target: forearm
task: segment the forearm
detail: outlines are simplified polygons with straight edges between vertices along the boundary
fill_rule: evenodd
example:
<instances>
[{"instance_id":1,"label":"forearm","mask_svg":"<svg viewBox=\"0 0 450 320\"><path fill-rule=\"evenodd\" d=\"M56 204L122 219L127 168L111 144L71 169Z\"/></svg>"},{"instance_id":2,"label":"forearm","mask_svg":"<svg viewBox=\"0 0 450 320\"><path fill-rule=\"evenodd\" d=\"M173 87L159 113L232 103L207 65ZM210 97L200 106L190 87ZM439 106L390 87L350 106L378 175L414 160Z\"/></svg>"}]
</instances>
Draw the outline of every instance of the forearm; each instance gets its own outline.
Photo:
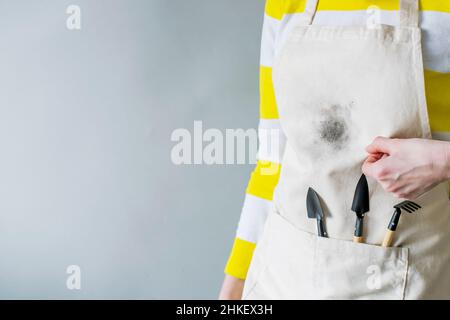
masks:
<instances>
[{"instance_id":1,"label":"forearm","mask_svg":"<svg viewBox=\"0 0 450 320\"><path fill-rule=\"evenodd\" d=\"M242 298L242 294L245 280L239 279L229 275L226 275L223 282L221 290L219 294L219 300L239 300Z\"/></svg>"}]
</instances>

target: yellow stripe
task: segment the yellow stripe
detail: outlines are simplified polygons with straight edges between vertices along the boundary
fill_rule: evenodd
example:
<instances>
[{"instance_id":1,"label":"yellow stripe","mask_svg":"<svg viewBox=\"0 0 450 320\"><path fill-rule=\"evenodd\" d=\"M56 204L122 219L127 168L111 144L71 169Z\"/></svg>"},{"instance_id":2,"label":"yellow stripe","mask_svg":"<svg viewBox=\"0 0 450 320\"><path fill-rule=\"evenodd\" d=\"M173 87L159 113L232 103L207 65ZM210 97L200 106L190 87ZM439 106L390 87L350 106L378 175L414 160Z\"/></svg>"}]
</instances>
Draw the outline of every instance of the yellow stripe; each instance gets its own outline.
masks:
<instances>
[{"instance_id":1,"label":"yellow stripe","mask_svg":"<svg viewBox=\"0 0 450 320\"><path fill-rule=\"evenodd\" d=\"M442 73L426 70L425 71L425 83L430 123L432 131L439 131L450 132L450 73Z\"/></svg>"},{"instance_id":2,"label":"yellow stripe","mask_svg":"<svg viewBox=\"0 0 450 320\"><path fill-rule=\"evenodd\" d=\"M279 0L267 0L265 6L265 14L275 19L281 20L283 16L284 13L282 11L279 5Z\"/></svg>"},{"instance_id":3,"label":"yellow stripe","mask_svg":"<svg viewBox=\"0 0 450 320\"><path fill-rule=\"evenodd\" d=\"M399 1L387 0L348 0L344 1L340 0L320 0L318 6L318 11L336 10L340 11L353 10L365 10L371 6L375 6L382 10L399 10Z\"/></svg>"},{"instance_id":4,"label":"yellow stripe","mask_svg":"<svg viewBox=\"0 0 450 320\"><path fill-rule=\"evenodd\" d=\"M264 119L278 119L278 114L273 84L272 77L272 67L267 67L261 66L260 69L260 117Z\"/></svg>"},{"instance_id":5,"label":"yellow stripe","mask_svg":"<svg viewBox=\"0 0 450 320\"><path fill-rule=\"evenodd\" d=\"M450 1L446 0L421 0L420 2L420 6L421 10L428 11L436 11L450 13Z\"/></svg>"},{"instance_id":6,"label":"yellow stripe","mask_svg":"<svg viewBox=\"0 0 450 320\"><path fill-rule=\"evenodd\" d=\"M256 167L252 173L250 178L246 192L248 194L271 201L272 199L274 190L278 182L280 173L281 165L273 162L258 160Z\"/></svg>"},{"instance_id":7,"label":"yellow stripe","mask_svg":"<svg viewBox=\"0 0 450 320\"><path fill-rule=\"evenodd\" d=\"M243 240L239 238L235 238L235 239L231 253L226 265L224 272L229 275L233 276L240 279L245 279L247 274L256 244Z\"/></svg>"},{"instance_id":8,"label":"yellow stripe","mask_svg":"<svg viewBox=\"0 0 450 320\"><path fill-rule=\"evenodd\" d=\"M266 2L265 13L269 16L275 19L281 20L285 14L300 13L304 11L306 0L267 0Z\"/></svg>"},{"instance_id":9,"label":"yellow stripe","mask_svg":"<svg viewBox=\"0 0 450 320\"><path fill-rule=\"evenodd\" d=\"M399 10L399 1L389 0L320 0L318 4L318 11L329 11L333 10L338 11L365 10L371 6L375 6L382 10ZM266 14L276 19L281 20L285 14L291 14L300 13L304 11L306 0L267 0L266 5ZM437 11L450 13L450 1L446 0L420 0L420 6L421 10L428 11Z\"/></svg>"}]
</instances>

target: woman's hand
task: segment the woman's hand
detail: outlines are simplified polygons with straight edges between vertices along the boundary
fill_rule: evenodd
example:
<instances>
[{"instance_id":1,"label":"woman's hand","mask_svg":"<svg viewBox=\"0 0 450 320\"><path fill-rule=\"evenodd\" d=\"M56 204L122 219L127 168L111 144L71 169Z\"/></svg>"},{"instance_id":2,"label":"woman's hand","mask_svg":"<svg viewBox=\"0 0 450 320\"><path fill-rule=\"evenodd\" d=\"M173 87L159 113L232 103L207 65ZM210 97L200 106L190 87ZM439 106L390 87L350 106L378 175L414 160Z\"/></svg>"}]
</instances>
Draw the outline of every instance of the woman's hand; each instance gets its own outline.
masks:
<instances>
[{"instance_id":1,"label":"woman's hand","mask_svg":"<svg viewBox=\"0 0 450 320\"><path fill-rule=\"evenodd\" d=\"M377 180L386 191L393 193L396 197L413 200L431 189L439 183L450 180L450 142L422 139L390 139L382 137L377 137L365 150L370 154L363 165L362 170L364 174Z\"/></svg>"},{"instance_id":2,"label":"woman's hand","mask_svg":"<svg viewBox=\"0 0 450 320\"><path fill-rule=\"evenodd\" d=\"M244 280L229 275L225 275L225 278L219 295L219 299L222 300L239 300L242 298L242 294L244 285Z\"/></svg>"}]
</instances>

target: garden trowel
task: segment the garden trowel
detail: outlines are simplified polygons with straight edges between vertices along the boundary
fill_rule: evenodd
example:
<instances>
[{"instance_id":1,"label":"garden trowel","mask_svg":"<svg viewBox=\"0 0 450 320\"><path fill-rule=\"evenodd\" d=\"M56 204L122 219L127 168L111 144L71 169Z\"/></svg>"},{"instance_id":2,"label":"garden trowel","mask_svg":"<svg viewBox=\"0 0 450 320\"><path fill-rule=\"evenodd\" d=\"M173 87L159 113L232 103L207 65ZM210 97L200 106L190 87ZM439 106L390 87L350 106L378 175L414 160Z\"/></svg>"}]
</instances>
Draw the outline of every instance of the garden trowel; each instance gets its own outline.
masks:
<instances>
[{"instance_id":1,"label":"garden trowel","mask_svg":"<svg viewBox=\"0 0 450 320\"><path fill-rule=\"evenodd\" d=\"M317 223L318 236L323 237L328 237L325 227L323 210L322 209L319 197L317 193L310 187L308 190L306 203L307 207L307 212L308 218L315 219L316 219Z\"/></svg>"},{"instance_id":2,"label":"garden trowel","mask_svg":"<svg viewBox=\"0 0 450 320\"><path fill-rule=\"evenodd\" d=\"M363 173L358 182L355 192L351 209L356 213L356 219L355 230L353 240L355 242L361 243L364 242L363 233L363 222L365 215L365 213L369 211L369 192L367 180Z\"/></svg>"}]
</instances>

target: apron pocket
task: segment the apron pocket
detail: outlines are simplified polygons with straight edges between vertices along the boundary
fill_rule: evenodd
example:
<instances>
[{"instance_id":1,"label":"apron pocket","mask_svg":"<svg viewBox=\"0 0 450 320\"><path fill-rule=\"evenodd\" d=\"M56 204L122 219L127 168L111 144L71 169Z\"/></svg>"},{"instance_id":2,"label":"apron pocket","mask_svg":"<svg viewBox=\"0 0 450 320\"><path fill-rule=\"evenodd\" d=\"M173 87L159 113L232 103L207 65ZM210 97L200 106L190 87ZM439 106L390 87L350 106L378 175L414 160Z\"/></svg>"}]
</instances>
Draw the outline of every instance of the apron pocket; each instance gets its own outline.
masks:
<instances>
[{"instance_id":1,"label":"apron pocket","mask_svg":"<svg viewBox=\"0 0 450 320\"><path fill-rule=\"evenodd\" d=\"M297 228L277 212L273 212L269 215L261 241L257 246L249 273L250 284L246 282L247 290L244 290L244 299L403 299L405 289L408 266L408 248L386 248L367 244L355 243L351 241L328 238L322 238Z\"/></svg>"},{"instance_id":2,"label":"apron pocket","mask_svg":"<svg viewBox=\"0 0 450 320\"><path fill-rule=\"evenodd\" d=\"M356 243L349 241L318 237L316 243L314 263L313 285L318 295L323 299L404 299L404 295L408 269L408 260L409 252L408 248L393 247L389 248L366 244Z\"/></svg>"}]
</instances>

